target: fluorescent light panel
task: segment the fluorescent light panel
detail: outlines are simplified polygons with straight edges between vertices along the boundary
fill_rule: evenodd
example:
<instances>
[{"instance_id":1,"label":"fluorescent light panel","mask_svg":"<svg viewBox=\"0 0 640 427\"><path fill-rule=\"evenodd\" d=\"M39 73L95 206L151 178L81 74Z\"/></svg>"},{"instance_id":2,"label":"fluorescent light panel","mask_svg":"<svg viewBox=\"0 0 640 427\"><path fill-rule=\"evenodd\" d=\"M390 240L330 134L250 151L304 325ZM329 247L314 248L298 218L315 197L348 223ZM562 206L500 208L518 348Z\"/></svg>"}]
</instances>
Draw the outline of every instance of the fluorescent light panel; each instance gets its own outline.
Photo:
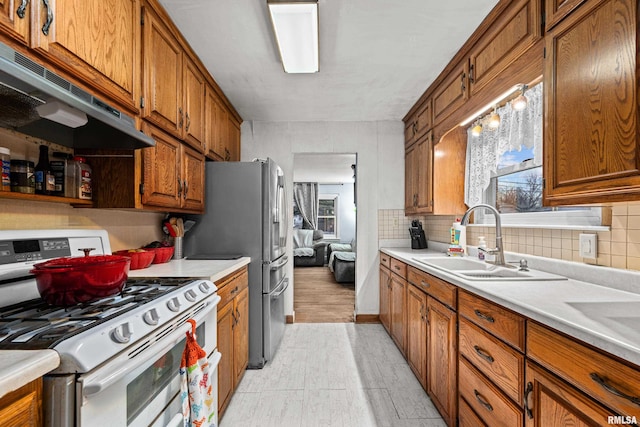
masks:
<instances>
[{"instance_id":1,"label":"fluorescent light panel","mask_svg":"<svg viewBox=\"0 0 640 427\"><path fill-rule=\"evenodd\" d=\"M290 73L313 73L319 71L318 24L318 7L317 2L293 2L289 3L269 2L268 6L275 35L285 72Z\"/></svg>"}]
</instances>

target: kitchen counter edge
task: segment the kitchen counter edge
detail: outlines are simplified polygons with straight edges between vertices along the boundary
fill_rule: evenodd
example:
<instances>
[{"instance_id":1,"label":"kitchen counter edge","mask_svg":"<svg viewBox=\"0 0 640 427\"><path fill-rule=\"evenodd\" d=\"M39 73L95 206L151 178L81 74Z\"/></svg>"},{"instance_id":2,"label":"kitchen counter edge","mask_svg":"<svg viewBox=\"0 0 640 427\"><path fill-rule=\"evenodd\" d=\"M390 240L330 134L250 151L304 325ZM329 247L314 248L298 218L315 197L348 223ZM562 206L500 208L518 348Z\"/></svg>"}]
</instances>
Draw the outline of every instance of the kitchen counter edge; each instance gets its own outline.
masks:
<instances>
[{"instance_id":1,"label":"kitchen counter edge","mask_svg":"<svg viewBox=\"0 0 640 427\"><path fill-rule=\"evenodd\" d=\"M129 272L129 277L133 278L148 277L178 277L198 279L206 279L215 282L219 280L250 263L251 257L241 257L241 258L230 260L189 260L187 259L173 260L167 263L159 264L153 264L149 267L145 269L135 270Z\"/></svg>"},{"instance_id":2,"label":"kitchen counter edge","mask_svg":"<svg viewBox=\"0 0 640 427\"><path fill-rule=\"evenodd\" d=\"M544 325L559 331L636 365L640 367L640 342L625 342L608 335L606 327L601 328L594 324L586 326L571 319L570 315L564 316L558 309L554 314L538 304L525 302L517 297L519 288L523 290L522 300L526 298L526 288L522 286L522 282L504 282L490 286L485 283L474 283L462 280L456 276L434 268L429 267L414 260L411 258L422 255L438 253L431 250L414 250L407 248L379 248L380 251L420 270L444 280L472 293L505 307ZM597 287L600 292L618 294L623 291L569 278L563 282L572 285ZM506 297L497 293L500 288L510 291L510 295ZM543 282L530 281L529 285L543 284Z\"/></svg>"},{"instance_id":3,"label":"kitchen counter edge","mask_svg":"<svg viewBox=\"0 0 640 427\"><path fill-rule=\"evenodd\" d=\"M16 390L25 385L45 375L59 366L60 360L58 353L55 350L4 350L0 351L0 398L12 391Z\"/></svg>"}]
</instances>

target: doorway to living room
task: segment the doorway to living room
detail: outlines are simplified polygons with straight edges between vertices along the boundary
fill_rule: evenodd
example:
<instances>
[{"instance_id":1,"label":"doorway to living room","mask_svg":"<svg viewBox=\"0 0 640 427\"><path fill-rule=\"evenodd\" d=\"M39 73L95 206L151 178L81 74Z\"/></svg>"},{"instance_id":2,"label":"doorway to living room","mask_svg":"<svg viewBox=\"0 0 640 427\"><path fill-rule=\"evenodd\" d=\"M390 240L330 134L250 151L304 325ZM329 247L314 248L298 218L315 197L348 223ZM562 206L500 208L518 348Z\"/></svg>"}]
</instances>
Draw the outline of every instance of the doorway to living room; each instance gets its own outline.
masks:
<instances>
[{"instance_id":1,"label":"doorway to living room","mask_svg":"<svg viewBox=\"0 0 640 427\"><path fill-rule=\"evenodd\" d=\"M356 202L357 156L353 154L321 153L296 153L294 157L293 188L294 302L295 323L353 322L355 308Z\"/></svg>"}]
</instances>

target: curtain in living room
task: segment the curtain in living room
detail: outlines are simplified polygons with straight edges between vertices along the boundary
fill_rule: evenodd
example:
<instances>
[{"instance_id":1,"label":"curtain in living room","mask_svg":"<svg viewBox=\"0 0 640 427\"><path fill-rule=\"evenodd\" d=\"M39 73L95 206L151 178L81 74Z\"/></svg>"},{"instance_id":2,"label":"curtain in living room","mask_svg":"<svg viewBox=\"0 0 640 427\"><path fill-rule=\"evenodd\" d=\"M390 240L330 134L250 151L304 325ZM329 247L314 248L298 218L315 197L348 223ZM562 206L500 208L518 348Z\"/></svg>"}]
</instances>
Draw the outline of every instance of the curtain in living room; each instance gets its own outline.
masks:
<instances>
[{"instance_id":1,"label":"curtain in living room","mask_svg":"<svg viewBox=\"0 0 640 427\"><path fill-rule=\"evenodd\" d=\"M316 230L318 223L318 208L319 204L318 183L313 183L308 182L304 183L294 183L294 199L303 218L303 228L308 229Z\"/></svg>"}]
</instances>

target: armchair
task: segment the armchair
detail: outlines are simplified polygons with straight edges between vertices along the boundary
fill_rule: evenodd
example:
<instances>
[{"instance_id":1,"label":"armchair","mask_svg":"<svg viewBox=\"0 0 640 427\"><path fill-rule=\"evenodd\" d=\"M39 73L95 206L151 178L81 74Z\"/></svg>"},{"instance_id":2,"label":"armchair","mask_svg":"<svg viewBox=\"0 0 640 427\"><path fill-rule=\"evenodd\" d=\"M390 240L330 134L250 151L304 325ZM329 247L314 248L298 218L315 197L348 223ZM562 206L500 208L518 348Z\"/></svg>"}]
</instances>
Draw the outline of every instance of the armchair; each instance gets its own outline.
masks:
<instances>
[{"instance_id":1,"label":"armchair","mask_svg":"<svg viewBox=\"0 0 640 427\"><path fill-rule=\"evenodd\" d=\"M294 256L294 266L324 266L326 263L326 249L328 242L323 241L323 234L322 230L316 230L294 229L293 232Z\"/></svg>"}]
</instances>

